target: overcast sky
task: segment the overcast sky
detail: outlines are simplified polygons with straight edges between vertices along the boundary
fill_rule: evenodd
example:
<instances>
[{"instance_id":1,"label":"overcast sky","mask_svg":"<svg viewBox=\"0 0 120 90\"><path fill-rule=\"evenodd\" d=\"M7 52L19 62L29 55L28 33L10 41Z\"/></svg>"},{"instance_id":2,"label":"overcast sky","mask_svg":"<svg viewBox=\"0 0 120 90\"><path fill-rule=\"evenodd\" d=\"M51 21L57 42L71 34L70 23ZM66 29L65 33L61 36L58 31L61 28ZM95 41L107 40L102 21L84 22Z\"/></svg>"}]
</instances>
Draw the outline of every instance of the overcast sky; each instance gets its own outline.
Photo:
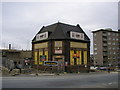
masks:
<instances>
[{"instance_id":1,"label":"overcast sky","mask_svg":"<svg viewBox=\"0 0 120 90\"><path fill-rule=\"evenodd\" d=\"M0 16L2 15L2 45L1 43L0 48L7 48L8 46L8 44L12 44L12 48L19 49L31 49L31 42L36 33L43 27L41 26L46 26L52 24L59 22L57 21L68 24L75 25L79 24L81 27L91 39L91 54L93 51L93 46L92 48L93 43L92 38L93 40L91 31L101 29L108 28L112 28L113 30L117 30L118 28L118 3L116 2L36 2L38 3L32 2L2 2L2 4L0 4L0 10L2 7L2 14L1 13Z\"/></svg>"}]
</instances>

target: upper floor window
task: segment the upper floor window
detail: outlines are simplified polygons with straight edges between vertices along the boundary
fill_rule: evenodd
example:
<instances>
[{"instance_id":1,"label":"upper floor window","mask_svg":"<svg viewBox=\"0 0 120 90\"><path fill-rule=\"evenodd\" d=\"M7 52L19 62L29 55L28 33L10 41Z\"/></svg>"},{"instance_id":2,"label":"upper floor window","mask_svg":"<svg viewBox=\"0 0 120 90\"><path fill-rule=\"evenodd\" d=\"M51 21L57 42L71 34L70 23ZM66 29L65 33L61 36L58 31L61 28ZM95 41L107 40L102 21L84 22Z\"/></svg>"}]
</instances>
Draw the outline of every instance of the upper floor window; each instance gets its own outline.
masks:
<instances>
[{"instance_id":1,"label":"upper floor window","mask_svg":"<svg viewBox=\"0 0 120 90\"><path fill-rule=\"evenodd\" d=\"M118 33L115 35L118 36Z\"/></svg>"},{"instance_id":2,"label":"upper floor window","mask_svg":"<svg viewBox=\"0 0 120 90\"><path fill-rule=\"evenodd\" d=\"M118 38L116 38L116 41L118 41Z\"/></svg>"},{"instance_id":3,"label":"upper floor window","mask_svg":"<svg viewBox=\"0 0 120 90\"><path fill-rule=\"evenodd\" d=\"M115 33L113 33L113 36L115 36Z\"/></svg>"},{"instance_id":4,"label":"upper floor window","mask_svg":"<svg viewBox=\"0 0 120 90\"><path fill-rule=\"evenodd\" d=\"M115 40L115 38L112 39Z\"/></svg>"},{"instance_id":5,"label":"upper floor window","mask_svg":"<svg viewBox=\"0 0 120 90\"><path fill-rule=\"evenodd\" d=\"M109 45L111 45L110 41L108 44Z\"/></svg>"},{"instance_id":6,"label":"upper floor window","mask_svg":"<svg viewBox=\"0 0 120 90\"><path fill-rule=\"evenodd\" d=\"M108 31L108 35L111 35L110 31L109 33Z\"/></svg>"},{"instance_id":7,"label":"upper floor window","mask_svg":"<svg viewBox=\"0 0 120 90\"><path fill-rule=\"evenodd\" d=\"M94 50L97 50L97 48L94 48Z\"/></svg>"}]
</instances>

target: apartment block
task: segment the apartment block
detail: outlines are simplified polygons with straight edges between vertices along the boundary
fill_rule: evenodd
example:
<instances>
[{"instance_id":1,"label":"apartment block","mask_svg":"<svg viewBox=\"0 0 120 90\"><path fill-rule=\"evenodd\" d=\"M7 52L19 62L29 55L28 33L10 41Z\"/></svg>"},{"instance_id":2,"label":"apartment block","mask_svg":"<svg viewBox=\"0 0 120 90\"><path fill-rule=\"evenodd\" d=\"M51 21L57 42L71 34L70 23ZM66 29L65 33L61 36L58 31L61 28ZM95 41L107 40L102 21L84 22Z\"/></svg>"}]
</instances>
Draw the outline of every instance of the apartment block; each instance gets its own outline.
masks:
<instances>
[{"instance_id":1,"label":"apartment block","mask_svg":"<svg viewBox=\"0 0 120 90\"><path fill-rule=\"evenodd\" d=\"M93 38L94 54L94 65L105 66L114 66L118 65L118 61L120 57L118 56L120 56L119 47L119 35L118 31L112 31L112 29L99 29L101 30L93 31Z\"/></svg>"}]
</instances>

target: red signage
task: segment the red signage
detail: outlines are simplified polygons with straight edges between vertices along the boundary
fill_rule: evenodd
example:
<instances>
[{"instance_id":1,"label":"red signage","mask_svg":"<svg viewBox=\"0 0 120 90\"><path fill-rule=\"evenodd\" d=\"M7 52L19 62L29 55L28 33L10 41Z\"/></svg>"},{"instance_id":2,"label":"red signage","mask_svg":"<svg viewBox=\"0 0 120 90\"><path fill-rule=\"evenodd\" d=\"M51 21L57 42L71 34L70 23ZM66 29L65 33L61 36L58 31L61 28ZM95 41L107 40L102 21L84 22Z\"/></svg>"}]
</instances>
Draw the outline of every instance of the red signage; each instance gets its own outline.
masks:
<instances>
[{"instance_id":1,"label":"red signage","mask_svg":"<svg viewBox=\"0 0 120 90\"><path fill-rule=\"evenodd\" d=\"M74 59L75 58L79 58L81 56L78 54L73 54Z\"/></svg>"}]
</instances>

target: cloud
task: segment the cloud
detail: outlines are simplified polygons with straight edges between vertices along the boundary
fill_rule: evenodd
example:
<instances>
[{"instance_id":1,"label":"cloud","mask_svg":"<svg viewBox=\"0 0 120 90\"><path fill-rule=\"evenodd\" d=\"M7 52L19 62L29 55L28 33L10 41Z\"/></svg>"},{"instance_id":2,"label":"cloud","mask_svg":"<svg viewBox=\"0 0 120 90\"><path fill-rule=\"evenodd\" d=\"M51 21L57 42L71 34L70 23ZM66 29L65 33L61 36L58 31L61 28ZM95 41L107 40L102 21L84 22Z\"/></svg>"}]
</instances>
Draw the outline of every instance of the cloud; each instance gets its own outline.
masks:
<instances>
[{"instance_id":1,"label":"cloud","mask_svg":"<svg viewBox=\"0 0 120 90\"><path fill-rule=\"evenodd\" d=\"M58 21L69 24L74 25L80 24L80 25L87 34L91 39L92 41L92 35L91 31L93 30L97 30L101 28L112 28L113 30L117 30L118 26L117 25L118 15L117 11L118 7L117 6L117 2L71 2L73 3L67 2L58 2L60 3L54 2L37 2L39 3L33 2L15 2L7 2L2 4L2 19L3 33L2 31L3 40L2 42L7 44L12 43L10 44L14 43L15 46L19 46L19 45L24 49L28 48L27 47L27 43L29 40L29 50L31 47L31 41L35 35L40 29L43 26L45 26L58 22ZM92 48L91 51L92 53Z\"/></svg>"}]
</instances>

